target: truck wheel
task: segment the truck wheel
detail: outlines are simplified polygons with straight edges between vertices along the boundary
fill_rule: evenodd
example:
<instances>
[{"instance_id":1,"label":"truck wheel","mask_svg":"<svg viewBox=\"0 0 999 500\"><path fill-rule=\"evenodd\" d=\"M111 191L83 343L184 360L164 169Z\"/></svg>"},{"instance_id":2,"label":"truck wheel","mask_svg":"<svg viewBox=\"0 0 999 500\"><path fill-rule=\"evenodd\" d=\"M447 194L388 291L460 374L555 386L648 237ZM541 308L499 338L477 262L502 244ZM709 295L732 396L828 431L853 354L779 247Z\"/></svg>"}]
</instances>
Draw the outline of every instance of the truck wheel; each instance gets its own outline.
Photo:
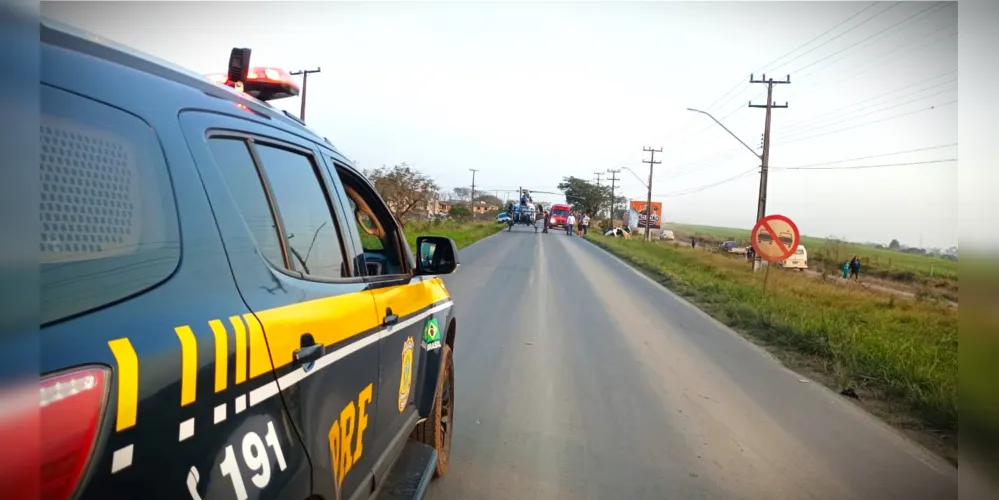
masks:
<instances>
[{"instance_id":1,"label":"truck wheel","mask_svg":"<svg viewBox=\"0 0 999 500\"><path fill-rule=\"evenodd\" d=\"M443 368L440 373L435 392L435 398L430 414L426 420L414 429L414 435L415 439L436 449L437 453L437 462L434 477L441 477L447 473L449 465L449 457L453 427L454 405L454 372L451 348L445 344L442 348L442 360Z\"/></svg>"}]
</instances>

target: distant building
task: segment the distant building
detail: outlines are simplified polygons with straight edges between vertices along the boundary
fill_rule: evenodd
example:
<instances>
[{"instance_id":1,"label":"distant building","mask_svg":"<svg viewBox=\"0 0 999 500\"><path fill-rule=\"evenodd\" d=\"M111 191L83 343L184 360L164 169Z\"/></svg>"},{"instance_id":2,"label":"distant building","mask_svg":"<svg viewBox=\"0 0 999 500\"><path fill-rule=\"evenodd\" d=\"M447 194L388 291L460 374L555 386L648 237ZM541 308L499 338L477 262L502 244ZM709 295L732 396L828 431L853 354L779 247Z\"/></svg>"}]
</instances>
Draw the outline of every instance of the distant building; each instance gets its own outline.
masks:
<instances>
[{"instance_id":1,"label":"distant building","mask_svg":"<svg viewBox=\"0 0 999 500\"><path fill-rule=\"evenodd\" d=\"M435 199L431 199L433 200L428 201L426 211L430 214L435 214L448 213L452 206L452 202Z\"/></svg>"}]
</instances>

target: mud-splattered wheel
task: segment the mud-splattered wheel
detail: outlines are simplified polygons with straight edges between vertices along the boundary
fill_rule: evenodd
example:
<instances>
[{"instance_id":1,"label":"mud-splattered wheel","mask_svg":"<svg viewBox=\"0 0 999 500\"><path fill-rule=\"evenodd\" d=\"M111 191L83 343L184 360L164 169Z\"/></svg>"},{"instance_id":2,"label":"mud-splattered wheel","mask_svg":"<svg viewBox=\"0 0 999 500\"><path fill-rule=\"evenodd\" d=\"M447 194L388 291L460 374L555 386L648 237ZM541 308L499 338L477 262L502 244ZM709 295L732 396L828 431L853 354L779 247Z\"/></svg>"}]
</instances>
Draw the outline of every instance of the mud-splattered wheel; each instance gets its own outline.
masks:
<instances>
[{"instance_id":1,"label":"mud-splattered wheel","mask_svg":"<svg viewBox=\"0 0 999 500\"><path fill-rule=\"evenodd\" d=\"M434 477L441 477L447 473L449 465L449 458L453 428L454 404L454 372L451 348L445 344L442 348L442 360L443 368L440 373L433 406L427 419L414 430L414 438L435 448L438 456Z\"/></svg>"}]
</instances>

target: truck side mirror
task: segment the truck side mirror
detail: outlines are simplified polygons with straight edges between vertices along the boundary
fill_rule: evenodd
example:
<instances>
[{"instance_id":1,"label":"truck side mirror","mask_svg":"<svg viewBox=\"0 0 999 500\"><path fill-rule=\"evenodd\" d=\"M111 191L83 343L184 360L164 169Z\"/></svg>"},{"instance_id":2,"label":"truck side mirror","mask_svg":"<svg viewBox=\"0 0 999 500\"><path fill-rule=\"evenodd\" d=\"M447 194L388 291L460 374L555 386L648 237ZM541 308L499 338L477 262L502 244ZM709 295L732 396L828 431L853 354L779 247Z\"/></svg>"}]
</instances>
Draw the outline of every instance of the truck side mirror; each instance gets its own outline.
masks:
<instances>
[{"instance_id":1,"label":"truck side mirror","mask_svg":"<svg viewBox=\"0 0 999 500\"><path fill-rule=\"evenodd\" d=\"M457 248L455 242L450 238L439 236L418 236L416 242L417 250L415 275L441 275L454 273L459 265Z\"/></svg>"}]
</instances>

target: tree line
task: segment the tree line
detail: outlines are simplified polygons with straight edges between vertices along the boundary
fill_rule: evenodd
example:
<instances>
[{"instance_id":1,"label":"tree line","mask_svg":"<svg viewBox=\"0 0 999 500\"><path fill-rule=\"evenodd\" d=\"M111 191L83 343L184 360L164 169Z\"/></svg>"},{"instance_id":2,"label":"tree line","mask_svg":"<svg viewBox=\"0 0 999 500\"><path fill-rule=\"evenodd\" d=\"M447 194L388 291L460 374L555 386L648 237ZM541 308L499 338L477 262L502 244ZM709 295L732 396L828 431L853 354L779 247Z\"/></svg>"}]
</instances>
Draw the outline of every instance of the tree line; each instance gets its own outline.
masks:
<instances>
[{"instance_id":1,"label":"tree line","mask_svg":"<svg viewBox=\"0 0 999 500\"><path fill-rule=\"evenodd\" d=\"M436 182L429 176L407 163L403 162L397 165L363 170L364 175L372 182L376 190L385 201L395 217L402 223L407 219L426 214L427 207L435 200L444 201L455 200L468 202L472 201L470 188L458 187L447 193L442 193ZM556 188L562 192L574 212L590 214L593 218L606 213L611 204L611 193L610 186L603 186L582 178L571 176L563 178ZM503 208L504 201L492 194L484 193L475 195L475 201ZM625 197L618 195L614 201L614 218L620 218L623 212L622 206L626 201ZM452 214L464 218L464 212Z\"/></svg>"}]
</instances>

